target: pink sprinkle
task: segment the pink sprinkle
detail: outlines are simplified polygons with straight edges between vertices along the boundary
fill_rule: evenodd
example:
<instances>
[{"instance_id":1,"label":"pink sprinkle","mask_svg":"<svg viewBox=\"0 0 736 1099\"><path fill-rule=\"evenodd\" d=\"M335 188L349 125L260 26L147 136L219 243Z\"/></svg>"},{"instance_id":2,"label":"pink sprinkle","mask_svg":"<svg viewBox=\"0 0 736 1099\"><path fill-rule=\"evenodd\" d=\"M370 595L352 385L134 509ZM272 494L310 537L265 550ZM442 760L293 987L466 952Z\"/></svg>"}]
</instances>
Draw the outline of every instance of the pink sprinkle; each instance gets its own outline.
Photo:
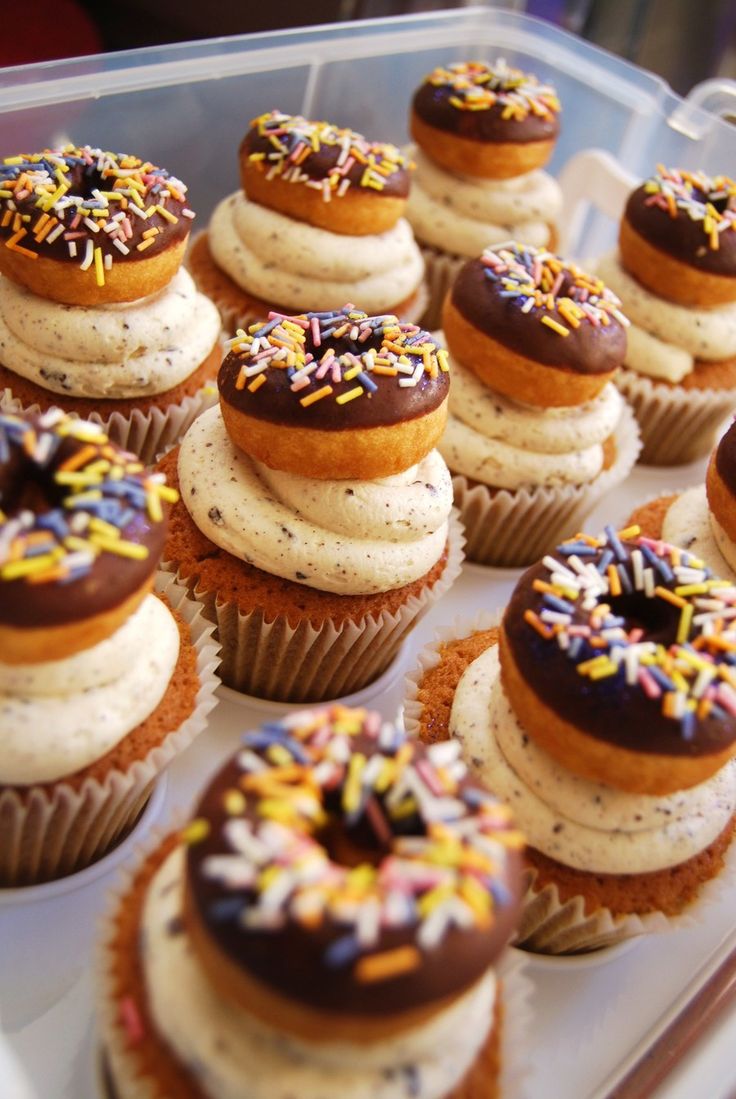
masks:
<instances>
[{"instance_id":1,"label":"pink sprinkle","mask_svg":"<svg viewBox=\"0 0 736 1099\"><path fill-rule=\"evenodd\" d=\"M141 1017L136 1004L132 997L128 996L120 1001L119 1010L119 1019L126 1033L128 1040L131 1045L137 1045L143 1040L145 1033Z\"/></svg>"},{"instance_id":2,"label":"pink sprinkle","mask_svg":"<svg viewBox=\"0 0 736 1099\"><path fill-rule=\"evenodd\" d=\"M416 769L422 778L425 784L435 796L442 796L446 792L438 779L435 769L424 759L419 759L416 764Z\"/></svg>"},{"instance_id":3,"label":"pink sprinkle","mask_svg":"<svg viewBox=\"0 0 736 1099\"><path fill-rule=\"evenodd\" d=\"M328 372L330 368L330 360L329 359L321 361L322 362L316 371L314 377L319 380L321 380L325 377Z\"/></svg>"},{"instance_id":4,"label":"pink sprinkle","mask_svg":"<svg viewBox=\"0 0 736 1099\"><path fill-rule=\"evenodd\" d=\"M311 380L308 375L304 375L293 381L289 389L293 392L297 392L306 387L309 386Z\"/></svg>"},{"instance_id":5,"label":"pink sprinkle","mask_svg":"<svg viewBox=\"0 0 736 1099\"><path fill-rule=\"evenodd\" d=\"M331 376L333 384L339 384L342 380L342 374L339 361L335 358L331 360L332 366L332 374Z\"/></svg>"},{"instance_id":6,"label":"pink sprinkle","mask_svg":"<svg viewBox=\"0 0 736 1099\"><path fill-rule=\"evenodd\" d=\"M639 642L644 635L643 629L639 628L634 628L630 631L628 640L631 644L635 644Z\"/></svg>"},{"instance_id":7,"label":"pink sprinkle","mask_svg":"<svg viewBox=\"0 0 736 1099\"><path fill-rule=\"evenodd\" d=\"M79 211L71 221L70 226L70 230L76 230L82 219L82 215Z\"/></svg>"},{"instance_id":8,"label":"pink sprinkle","mask_svg":"<svg viewBox=\"0 0 736 1099\"><path fill-rule=\"evenodd\" d=\"M736 692L726 683L720 683L716 691L716 696L719 703L731 716L736 716Z\"/></svg>"},{"instance_id":9,"label":"pink sprinkle","mask_svg":"<svg viewBox=\"0 0 736 1099\"><path fill-rule=\"evenodd\" d=\"M315 348L321 347L321 338L318 318L312 317L310 324L310 330Z\"/></svg>"},{"instance_id":10,"label":"pink sprinkle","mask_svg":"<svg viewBox=\"0 0 736 1099\"><path fill-rule=\"evenodd\" d=\"M660 698L662 693L661 689L649 672L644 668L639 668L638 679L645 692L649 698Z\"/></svg>"},{"instance_id":11,"label":"pink sprinkle","mask_svg":"<svg viewBox=\"0 0 736 1099\"><path fill-rule=\"evenodd\" d=\"M567 631L570 637L582 637L586 638L591 636L591 630L589 626L584 626L581 625L577 626L570 626Z\"/></svg>"}]
</instances>

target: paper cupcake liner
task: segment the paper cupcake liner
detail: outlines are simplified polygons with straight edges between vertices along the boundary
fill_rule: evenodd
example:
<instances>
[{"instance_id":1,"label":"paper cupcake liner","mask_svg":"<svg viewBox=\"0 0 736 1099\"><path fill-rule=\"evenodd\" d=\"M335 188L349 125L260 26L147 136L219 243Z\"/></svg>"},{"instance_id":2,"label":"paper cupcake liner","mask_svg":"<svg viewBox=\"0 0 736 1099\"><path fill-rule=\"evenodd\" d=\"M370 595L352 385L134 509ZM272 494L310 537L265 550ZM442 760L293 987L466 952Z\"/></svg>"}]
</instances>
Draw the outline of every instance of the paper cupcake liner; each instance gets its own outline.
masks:
<instances>
[{"instance_id":1,"label":"paper cupcake liner","mask_svg":"<svg viewBox=\"0 0 736 1099\"><path fill-rule=\"evenodd\" d=\"M560 955L596 951L637 936L684 928L702 922L704 911L722 896L724 889L731 888L736 877L736 839L728 847L723 869L713 878L703 882L694 901L679 915L669 917L658 911L639 915L617 915L602 907L586 915L583 896L579 895L562 902L556 884L537 887L537 871L527 866L524 880L525 892L519 925L513 945L533 953ZM419 652L415 669L407 674L405 699L403 711L405 729L410 736L418 736L423 705L418 696L420 683L426 674L440 663L440 649L443 644L500 626L503 611L478 613L472 620L456 621L435 635L435 639Z\"/></svg>"},{"instance_id":2,"label":"paper cupcake liner","mask_svg":"<svg viewBox=\"0 0 736 1099\"><path fill-rule=\"evenodd\" d=\"M135 1044L131 1043L120 1021L118 997L119 967L111 948L115 938L117 913L125 904L140 868L173 829L171 825L165 832L155 828L140 846L136 862L124 868L109 897L109 902L103 917L96 953L96 1014L101 1043L98 1055L99 1099L177 1099L174 1095L163 1095L158 1084L145 1074ZM500 983L502 1008L498 1099L526 1099L524 1084L529 1072L528 1039L533 1022L533 984L526 972L528 961L522 954L507 949L493 966ZM174 820L173 827L181 825L182 820Z\"/></svg>"},{"instance_id":3,"label":"paper cupcake liner","mask_svg":"<svg viewBox=\"0 0 736 1099\"><path fill-rule=\"evenodd\" d=\"M614 433L616 457L612 466L587 485L523 488L516 491L497 489L481 484L470 485L466 477L460 474L453 474L455 499L466 533L466 558L481 565L515 567L528 565L539 559L564 537L574 534L585 517L603 496L626 478L636 462L640 447L638 428L632 410L624 403L620 421Z\"/></svg>"},{"instance_id":4,"label":"paper cupcake liner","mask_svg":"<svg viewBox=\"0 0 736 1099\"><path fill-rule=\"evenodd\" d=\"M201 608L169 574L157 574L156 589L187 623L197 656L196 666L200 684L193 711L178 729L172 731L142 759L136 761L125 771L111 770L104 780L87 779L78 790L60 780L52 785L0 790L0 883L5 886L29 885L61 877L81 869L106 853L134 824L151 793L156 778L174 757L185 749L205 727L208 715L216 704L215 692L219 682L216 676L218 647L212 639L213 627L202 614Z\"/></svg>"},{"instance_id":5,"label":"paper cupcake liner","mask_svg":"<svg viewBox=\"0 0 736 1099\"><path fill-rule=\"evenodd\" d=\"M440 252L432 246L419 244L420 251L424 259L428 292L428 301L421 322L424 328L431 330L442 328L442 307L447 293L463 265L468 261L468 257Z\"/></svg>"},{"instance_id":6,"label":"paper cupcake liner","mask_svg":"<svg viewBox=\"0 0 736 1099\"><path fill-rule=\"evenodd\" d=\"M653 381L629 369L621 369L614 380L617 386L632 406L639 424L643 445L640 461L646 464L665 466L684 464L708 455L715 444L716 432L736 409L736 390L694 389Z\"/></svg>"},{"instance_id":7,"label":"paper cupcake liner","mask_svg":"<svg viewBox=\"0 0 736 1099\"><path fill-rule=\"evenodd\" d=\"M427 585L419 595L413 595L397 611L365 616L357 622L349 621L337 627L329 620L317 627L306 621L292 627L283 616L271 617L265 609L243 614L234 604L220 599L216 592L202 591L189 582L190 593L202 604L206 617L216 624L223 655L219 673L224 685L249 695L286 703L317 703L355 693L380 676L394 659L406 634L449 588L459 575L463 558L463 532L454 507L450 515L447 559L442 573L431 587ZM174 562L165 562L163 567L173 572L178 568ZM187 584L186 578L176 573L180 583Z\"/></svg>"},{"instance_id":8,"label":"paper cupcake liner","mask_svg":"<svg viewBox=\"0 0 736 1099\"><path fill-rule=\"evenodd\" d=\"M147 465L152 464L158 456L180 442L195 419L219 400L214 380L212 385L203 387L198 393L164 409L153 406L147 411L135 409L127 416L115 410L107 418L95 410L86 418L101 425L113 443L139 456L142 462ZM42 411L38 404L24 407L21 401L13 396L12 390L5 388L0 395L0 412L37 415ZM59 395L59 400L63 402L63 397Z\"/></svg>"}]
</instances>

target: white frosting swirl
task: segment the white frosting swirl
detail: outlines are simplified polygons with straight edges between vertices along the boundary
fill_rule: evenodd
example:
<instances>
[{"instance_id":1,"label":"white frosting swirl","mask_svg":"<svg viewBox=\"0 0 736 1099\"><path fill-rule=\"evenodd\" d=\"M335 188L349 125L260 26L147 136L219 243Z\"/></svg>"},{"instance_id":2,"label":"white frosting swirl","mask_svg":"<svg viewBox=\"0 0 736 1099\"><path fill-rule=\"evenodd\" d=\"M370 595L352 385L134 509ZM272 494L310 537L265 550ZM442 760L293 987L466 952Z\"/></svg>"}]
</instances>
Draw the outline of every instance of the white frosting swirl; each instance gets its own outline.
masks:
<instances>
[{"instance_id":1,"label":"white frosting swirl","mask_svg":"<svg viewBox=\"0 0 736 1099\"><path fill-rule=\"evenodd\" d=\"M624 312L633 324L668 347L680 350L675 356L674 374L669 378L663 365L663 350L657 344L634 337L633 358L628 354L624 364L641 373L670 380L677 374L681 377L692 371L696 359L709 362L721 361L736 355L736 303L707 309L683 306L665 300L647 290L624 269L616 252L611 252L600 258L595 265L596 272L621 300ZM684 372L683 352L689 356L689 368ZM648 364L648 355L654 350L652 365Z\"/></svg>"},{"instance_id":2,"label":"white frosting swirl","mask_svg":"<svg viewBox=\"0 0 736 1099\"><path fill-rule=\"evenodd\" d=\"M496 981L491 971L450 1006L419 1027L372 1045L344 1042L309 1043L268 1026L233 1003L221 999L202 968L182 928L183 850L178 847L159 868L148 889L142 920L143 957L148 1003L156 1028L210 1099L243 1099L243 1082L247 1080L248 1099L268 1099L290 1095L306 1099L395 1099L398 1094L410 1094L418 1099L441 1099L451 1092L475 1059L487 1035L496 997Z\"/></svg>"},{"instance_id":3,"label":"white frosting swirl","mask_svg":"<svg viewBox=\"0 0 736 1099\"><path fill-rule=\"evenodd\" d=\"M444 433L438 445L440 452L452 470L494 487L515 490L529 485L548 486L590 483L603 469L603 442L613 434L621 417L623 401L615 387L609 383L593 401L575 407L542 409L520 404L495 392L485 385L470 371L455 360L451 365L450 413Z\"/></svg>"},{"instance_id":4,"label":"white frosting swirl","mask_svg":"<svg viewBox=\"0 0 736 1099\"><path fill-rule=\"evenodd\" d=\"M0 782L21 785L54 781L74 773L104 756L155 709L165 692L178 659L179 629L165 603L151 594L119 630L104 641L65 660L13 667L0 664Z\"/></svg>"},{"instance_id":5,"label":"white frosting swirl","mask_svg":"<svg viewBox=\"0 0 736 1099\"><path fill-rule=\"evenodd\" d=\"M736 582L736 548L709 509L705 487L701 485L681 493L669 508L663 520L662 531L663 540L688 550L704 561L716 576Z\"/></svg>"},{"instance_id":6,"label":"white frosting swirl","mask_svg":"<svg viewBox=\"0 0 736 1099\"><path fill-rule=\"evenodd\" d=\"M513 239L538 247L545 247L550 241L550 226L558 219L562 205L562 195L558 183L542 170L505 180L489 180L450 173L434 163L418 149L412 148L410 152L417 165L407 205L407 216L419 241L457 255L475 258L485 246Z\"/></svg>"},{"instance_id":7,"label":"white frosting swirl","mask_svg":"<svg viewBox=\"0 0 736 1099\"><path fill-rule=\"evenodd\" d=\"M92 306L66 305L40 297L7 278L0 277L0 361L11 371L51 392L82 398L123 399L163 393L182 382L201 365L216 345L221 327L217 310L211 301L198 292L188 272L181 267L170 283L159 293L131 302Z\"/></svg>"},{"instance_id":8,"label":"white frosting swirl","mask_svg":"<svg viewBox=\"0 0 736 1099\"><path fill-rule=\"evenodd\" d=\"M301 222L261 205L249 201L243 192L237 192L220 202L213 213L209 228L209 247L215 261L243 290L296 311L339 308L350 300L369 313L380 313L401 303L416 291L423 279L424 265L407 220L401 219L390 229L380 234L356 236L335 233Z\"/></svg>"},{"instance_id":9,"label":"white frosting swirl","mask_svg":"<svg viewBox=\"0 0 736 1099\"><path fill-rule=\"evenodd\" d=\"M706 849L724 829L736 809L736 761L731 761L715 775L695 788L660 797L628 793L580 778L565 769L534 743L521 726L502 687L497 646L490 647L466 669L456 689L450 719L450 733L463 743L464 755L488 787L514 807L515 818L533 848L571 868L590 872L618 874L649 873L678 865Z\"/></svg>"},{"instance_id":10,"label":"white frosting swirl","mask_svg":"<svg viewBox=\"0 0 736 1099\"><path fill-rule=\"evenodd\" d=\"M424 576L441 557L447 538L452 489L449 473L436 451L402 474L373 481L322 481L273 472L236 448L227 434L218 406L198 417L179 448L179 474L182 498L197 527L217 546L264 571L324 591L340 594L371 594L399 588Z\"/></svg>"}]
</instances>

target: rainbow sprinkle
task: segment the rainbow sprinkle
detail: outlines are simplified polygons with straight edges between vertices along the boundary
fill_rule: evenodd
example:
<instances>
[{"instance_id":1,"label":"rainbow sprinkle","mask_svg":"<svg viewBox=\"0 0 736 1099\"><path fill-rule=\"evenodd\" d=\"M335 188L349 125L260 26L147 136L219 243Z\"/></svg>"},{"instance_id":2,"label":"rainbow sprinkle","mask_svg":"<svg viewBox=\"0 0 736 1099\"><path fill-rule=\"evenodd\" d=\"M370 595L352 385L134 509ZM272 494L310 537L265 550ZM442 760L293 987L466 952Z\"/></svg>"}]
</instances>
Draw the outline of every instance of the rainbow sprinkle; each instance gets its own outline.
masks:
<instances>
[{"instance_id":1,"label":"rainbow sprinkle","mask_svg":"<svg viewBox=\"0 0 736 1099\"><path fill-rule=\"evenodd\" d=\"M692 173L684 170L668 169L658 164L656 173L644 182L643 189L648 196L644 205L658 207L675 219L681 211L692 220L700 224L712 250L718 250L721 232L736 231L736 181L725 175L710 177L703 172Z\"/></svg>"},{"instance_id":2,"label":"rainbow sprinkle","mask_svg":"<svg viewBox=\"0 0 736 1099\"><path fill-rule=\"evenodd\" d=\"M497 286L497 291L501 297L508 299L525 314L536 308L542 311L540 322L563 338L585 323L595 327L608 326L613 319L626 328L630 323L620 309L621 301L597 276L588 274L572 263L563 260L547 250L512 242L485 249L481 257L486 277Z\"/></svg>"},{"instance_id":3,"label":"rainbow sprinkle","mask_svg":"<svg viewBox=\"0 0 736 1099\"><path fill-rule=\"evenodd\" d=\"M264 147L248 153L249 164L263 170L269 180L277 177L285 182L298 183L320 191L325 201L342 197L351 186L356 185L365 189L383 191L389 178L401 170L411 170L414 166L395 145L386 143L370 142L360 134L324 121L311 121L273 110L254 119L250 123ZM326 148L335 153L335 163L326 165L316 159Z\"/></svg>"},{"instance_id":4,"label":"rainbow sprinkle","mask_svg":"<svg viewBox=\"0 0 736 1099\"><path fill-rule=\"evenodd\" d=\"M109 153L96 148L67 145L59 149L33 154L7 157L0 161L0 232L6 247L31 259L37 258L60 238L66 243L68 256L79 261L82 270L89 270L100 286L105 285L105 275L115 258L129 255L132 248L143 252L159 243L167 227L178 222L180 216L191 220L195 215L186 204L186 186L166 171L134 156ZM84 178L96 176L98 187L90 187L87 195L73 193L74 178L81 169ZM142 238L137 244L132 243L140 234Z\"/></svg>"},{"instance_id":5,"label":"rainbow sprinkle","mask_svg":"<svg viewBox=\"0 0 736 1099\"><path fill-rule=\"evenodd\" d=\"M146 559L149 549L138 540L142 517L146 520L143 529L163 520L162 501L173 502L179 495L164 483L164 474L146 472L138 458L111 444L100 425L69 417L56 408L32 419L9 414L0 414L0 465L18 456L32 469L34 480L49 480L48 493L60 503L38 514L24 507L9 516L0 509L0 582L23 580L32 584L52 582L66 584L86 575L101 552L125 558ZM59 463L57 453L67 439L80 443Z\"/></svg>"},{"instance_id":6,"label":"rainbow sprinkle","mask_svg":"<svg viewBox=\"0 0 736 1099\"><path fill-rule=\"evenodd\" d=\"M335 706L300 712L245 735L237 758L238 790L226 790L222 796L221 837L228 853L204 854L198 868L206 879L217 881L227 895L208 901L210 918L231 920L245 929L280 930L290 921L313 929L328 919L341 927L326 949L323 960L329 968L352 966L356 981L382 981L418 966L422 952L434 949L452 928L469 929L492 926L495 908L509 901L503 880L510 852L523 847L523 837L512 827L510 810L469 778L456 740L424 747L371 712ZM351 867L333 861L317 836L327 821L325 803L331 805L348 829L368 830L385 854L377 866L367 862ZM385 928L414 927L416 941L397 949L373 953ZM232 795L244 794L245 806Z\"/></svg>"},{"instance_id":7,"label":"rainbow sprinkle","mask_svg":"<svg viewBox=\"0 0 736 1099\"><path fill-rule=\"evenodd\" d=\"M477 61L438 67L425 78L425 82L437 87L448 88L451 92L449 103L458 110L471 111L489 110L497 106L504 119L522 120L531 114L551 121L561 108L555 89L549 85L540 85L536 77L507 65L504 59L500 58L493 64Z\"/></svg>"},{"instance_id":8,"label":"rainbow sprinkle","mask_svg":"<svg viewBox=\"0 0 736 1099\"><path fill-rule=\"evenodd\" d=\"M240 329L230 343L231 353L241 362L234 388L254 392L264 390L271 371L286 372L292 391L304 409L326 398L332 398L339 406L362 396L370 397L378 388L377 378L391 377L400 388L416 387L426 375L432 380L449 370L447 352L437 344L427 332L412 324L401 324L393 314L371 317L347 303L342 309L291 316L275 312L269 313L267 322L252 324L247 331ZM355 383L346 390L336 389L345 383Z\"/></svg>"},{"instance_id":9,"label":"rainbow sprinkle","mask_svg":"<svg viewBox=\"0 0 736 1099\"><path fill-rule=\"evenodd\" d=\"M640 536L638 526L616 532L610 525L599 538L580 534L556 547L556 555L542 559L550 580L535 580L532 587L542 595L539 614L529 608L525 613L526 623L546 640L557 643L575 665L579 674L593 681L610 678L642 691L650 698L659 702L663 715L679 722L682 737L688 741L694 736L696 720L710 714L721 719L736 716L736 585L715 577L699 558L663 541ZM679 610L674 640L668 647L645 639L643 629L627 625L626 618L616 615L608 600L636 594L647 600L662 600Z\"/></svg>"}]
</instances>

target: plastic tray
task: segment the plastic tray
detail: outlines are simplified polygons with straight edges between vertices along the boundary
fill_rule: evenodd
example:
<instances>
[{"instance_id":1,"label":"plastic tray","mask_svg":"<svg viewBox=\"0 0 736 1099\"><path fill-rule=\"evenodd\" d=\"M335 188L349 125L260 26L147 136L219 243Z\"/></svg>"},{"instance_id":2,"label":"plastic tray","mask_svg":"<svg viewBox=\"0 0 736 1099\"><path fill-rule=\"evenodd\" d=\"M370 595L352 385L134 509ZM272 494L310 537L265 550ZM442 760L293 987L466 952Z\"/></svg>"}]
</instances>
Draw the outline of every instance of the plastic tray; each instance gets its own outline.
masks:
<instances>
[{"instance_id":1,"label":"plastic tray","mask_svg":"<svg viewBox=\"0 0 736 1099\"><path fill-rule=\"evenodd\" d=\"M250 117L272 107L333 119L373 136L404 142L410 93L430 67L449 60L500 56L555 82L564 103L563 131L552 165L566 192L565 250L593 257L613 241L616 216L629 181L648 172L655 161L718 172L736 160L736 130L704 107L722 108L732 103L732 87L714 81L700 87L690 103L681 100L659 79L546 24L515 13L469 8L448 12L174 46L0 71L0 150L27 151L67 138L146 155L187 179L203 225L216 201L238 185L236 151ZM697 927L642 942L592 962L533 963L531 972L536 984L536 1021L528 1043L527 1099L603 1099L682 1005L689 1001L736 942L733 916L736 882L720 902L709 907ZM25 897L0 894L0 1011L11 1047L31 1081L35 1099L97 1099L91 977L94 927L118 864L136 848L135 834L92 873ZM208 775L235 746L240 730L263 720L263 704L231 701L224 693L207 730L169 771L168 786L148 813L162 824L186 808ZM731 1013L657 1094L662 1099L732 1099L736 1088L736 1015ZM400 658L406 668L440 624L504 605L519 573L468 567L450 593L415 630ZM669 472L640 467L588 520L588 530L625 519L631 507L654 494L702 482L704 463ZM403 693L399 666L367 699L387 717L395 716ZM0 1099L27 1099L19 1082L0 1065Z\"/></svg>"}]
</instances>

